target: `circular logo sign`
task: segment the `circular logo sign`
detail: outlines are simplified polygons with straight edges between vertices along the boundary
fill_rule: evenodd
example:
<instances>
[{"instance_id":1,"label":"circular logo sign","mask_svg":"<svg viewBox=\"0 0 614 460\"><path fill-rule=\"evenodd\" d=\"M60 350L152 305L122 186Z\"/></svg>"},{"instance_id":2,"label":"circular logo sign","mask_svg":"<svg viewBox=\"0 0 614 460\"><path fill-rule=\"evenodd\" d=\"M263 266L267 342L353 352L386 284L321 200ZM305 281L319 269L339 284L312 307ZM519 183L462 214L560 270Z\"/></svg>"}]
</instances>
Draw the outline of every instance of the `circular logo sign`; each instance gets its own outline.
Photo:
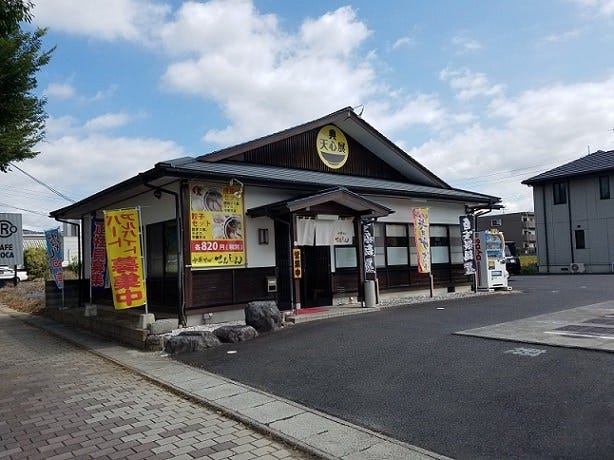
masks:
<instances>
[{"instance_id":1,"label":"circular logo sign","mask_svg":"<svg viewBox=\"0 0 614 460\"><path fill-rule=\"evenodd\" d=\"M340 129L333 125L326 125L319 130L316 141L317 143L317 151L320 158L323 163L330 168L335 169L341 168L347 161L349 153L349 148L347 140L344 134Z\"/></svg>"}]
</instances>

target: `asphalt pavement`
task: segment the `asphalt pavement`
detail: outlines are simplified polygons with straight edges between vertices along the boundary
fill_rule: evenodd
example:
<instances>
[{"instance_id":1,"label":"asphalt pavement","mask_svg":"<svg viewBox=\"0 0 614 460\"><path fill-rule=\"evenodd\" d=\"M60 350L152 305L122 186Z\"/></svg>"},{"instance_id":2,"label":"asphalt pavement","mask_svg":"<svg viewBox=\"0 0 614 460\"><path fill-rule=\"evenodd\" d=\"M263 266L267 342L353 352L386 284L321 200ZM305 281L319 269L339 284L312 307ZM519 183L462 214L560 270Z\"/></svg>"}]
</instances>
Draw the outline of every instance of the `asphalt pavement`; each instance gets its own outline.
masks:
<instances>
[{"instance_id":1,"label":"asphalt pavement","mask_svg":"<svg viewBox=\"0 0 614 460\"><path fill-rule=\"evenodd\" d=\"M4 351L0 358L0 458L20 459L29 458L61 460L69 458L138 459L195 459L266 460L315 458L353 460L373 459L444 460L442 456L317 411L297 403L169 359L164 353L135 350L41 317L15 312L0 306L0 344Z\"/></svg>"},{"instance_id":2,"label":"asphalt pavement","mask_svg":"<svg viewBox=\"0 0 614 460\"><path fill-rule=\"evenodd\" d=\"M611 301L614 297L614 275L561 275L512 278L513 292L391 308L369 314L302 324L260 337L256 340L178 357L183 362L226 377L413 445L454 458L543 458L596 459L611 458L614 447L614 353L515 340L513 336L508 340L456 334L467 331Z\"/></svg>"}]
</instances>

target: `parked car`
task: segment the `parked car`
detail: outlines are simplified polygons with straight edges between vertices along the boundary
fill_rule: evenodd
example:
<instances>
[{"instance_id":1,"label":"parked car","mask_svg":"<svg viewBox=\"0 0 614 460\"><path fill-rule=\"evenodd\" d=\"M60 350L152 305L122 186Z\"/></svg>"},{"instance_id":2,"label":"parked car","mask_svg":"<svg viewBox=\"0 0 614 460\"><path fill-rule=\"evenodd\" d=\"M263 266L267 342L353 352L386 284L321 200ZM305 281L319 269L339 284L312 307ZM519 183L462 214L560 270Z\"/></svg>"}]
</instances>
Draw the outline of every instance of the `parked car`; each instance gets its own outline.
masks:
<instances>
[{"instance_id":1,"label":"parked car","mask_svg":"<svg viewBox=\"0 0 614 460\"><path fill-rule=\"evenodd\" d=\"M0 266L0 283L5 283L14 279L15 279L15 273L14 268L6 266ZM24 281L28 280L28 275L26 271L18 269L17 272L17 282Z\"/></svg>"},{"instance_id":2,"label":"parked car","mask_svg":"<svg viewBox=\"0 0 614 460\"><path fill-rule=\"evenodd\" d=\"M519 275L521 270L520 260L517 255L515 242L511 241L505 241L505 251L506 269L510 275Z\"/></svg>"}]
</instances>

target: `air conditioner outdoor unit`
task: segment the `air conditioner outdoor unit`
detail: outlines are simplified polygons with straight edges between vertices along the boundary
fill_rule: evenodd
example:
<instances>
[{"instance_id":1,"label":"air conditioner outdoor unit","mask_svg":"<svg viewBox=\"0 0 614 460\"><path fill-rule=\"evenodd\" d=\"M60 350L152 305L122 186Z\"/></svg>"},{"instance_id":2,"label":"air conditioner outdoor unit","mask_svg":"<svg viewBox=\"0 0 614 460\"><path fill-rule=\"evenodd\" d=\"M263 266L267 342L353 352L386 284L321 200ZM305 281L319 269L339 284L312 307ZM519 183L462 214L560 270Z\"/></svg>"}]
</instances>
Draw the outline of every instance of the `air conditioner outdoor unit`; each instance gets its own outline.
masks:
<instances>
[{"instance_id":1,"label":"air conditioner outdoor unit","mask_svg":"<svg viewBox=\"0 0 614 460\"><path fill-rule=\"evenodd\" d=\"M571 263L569 267L570 272L573 273L584 273L585 271L585 267L584 263Z\"/></svg>"}]
</instances>

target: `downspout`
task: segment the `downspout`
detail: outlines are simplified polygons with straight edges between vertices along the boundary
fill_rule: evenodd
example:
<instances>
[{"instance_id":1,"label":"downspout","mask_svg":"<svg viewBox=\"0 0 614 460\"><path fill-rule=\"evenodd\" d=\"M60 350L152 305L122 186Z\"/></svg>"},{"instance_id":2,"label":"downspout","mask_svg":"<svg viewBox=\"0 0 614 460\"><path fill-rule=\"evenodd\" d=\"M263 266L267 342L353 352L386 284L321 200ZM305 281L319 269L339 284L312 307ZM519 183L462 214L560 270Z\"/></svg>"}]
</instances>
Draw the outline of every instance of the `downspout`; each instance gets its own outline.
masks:
<instances>
[{"instance_id":1,"label":"downspout","mask_svg":"<svg viewBox=\"0 0 614 460\"><path fill-rule=\"evenodd\" d=\"M542 201L544 221L545 248L546 254L546 261L547 273L550 273L549 253L548 234L548 221L546 213L546 185L543 185L542 190ZM539 244L538 246L538 252L539 250Z\"/></svg>"},{"instance_id":2,"label":"downspout","mask_svg":"<svg viewBox=\"0 0 614 460\"><path fill-rule=\"evenodd\" d=\"M570 181L568 180L566 184L567 186L567 197L569 225L569 235L570 241L571 263L575 262L574 250L573 237L572 214L571 207L571 192Z\"/></svg>"},{"instance_id":3,"label":"downspout","mask_svg":"<svg viewBox=\"0 0 614 460\"><path fill-rule=\"evenodd\" d=\"M81 240L81 224L79 224L58 218L55 218L56 221L64 223L77 227L78 249L78 255L79 271L78 278L79 282L78 286L78 307L81 307L82 303L82 290L81 283L83 278L82 274L84 269L82 261Z\"/></svg>"},{"instance_id":4,"label":"downspout","mask_svg":"<svg viewBox=\"0 0 614 460\"><path fill-rule=\"evenodd\" d=\"M181 207L180 196L177 192L153 185L147 182L147 181L142 175L143 184L153 190L168 194L174 197L175 201L176 220L177 230L177 247L178 269L178 291L179 295L177 309L178 307L178 323L184 327L187 325L187 320L185 312L184 289L184 276L183 272L184 268L183 261L183 229L181 215Z\"/></svg>"}]
</instances>

